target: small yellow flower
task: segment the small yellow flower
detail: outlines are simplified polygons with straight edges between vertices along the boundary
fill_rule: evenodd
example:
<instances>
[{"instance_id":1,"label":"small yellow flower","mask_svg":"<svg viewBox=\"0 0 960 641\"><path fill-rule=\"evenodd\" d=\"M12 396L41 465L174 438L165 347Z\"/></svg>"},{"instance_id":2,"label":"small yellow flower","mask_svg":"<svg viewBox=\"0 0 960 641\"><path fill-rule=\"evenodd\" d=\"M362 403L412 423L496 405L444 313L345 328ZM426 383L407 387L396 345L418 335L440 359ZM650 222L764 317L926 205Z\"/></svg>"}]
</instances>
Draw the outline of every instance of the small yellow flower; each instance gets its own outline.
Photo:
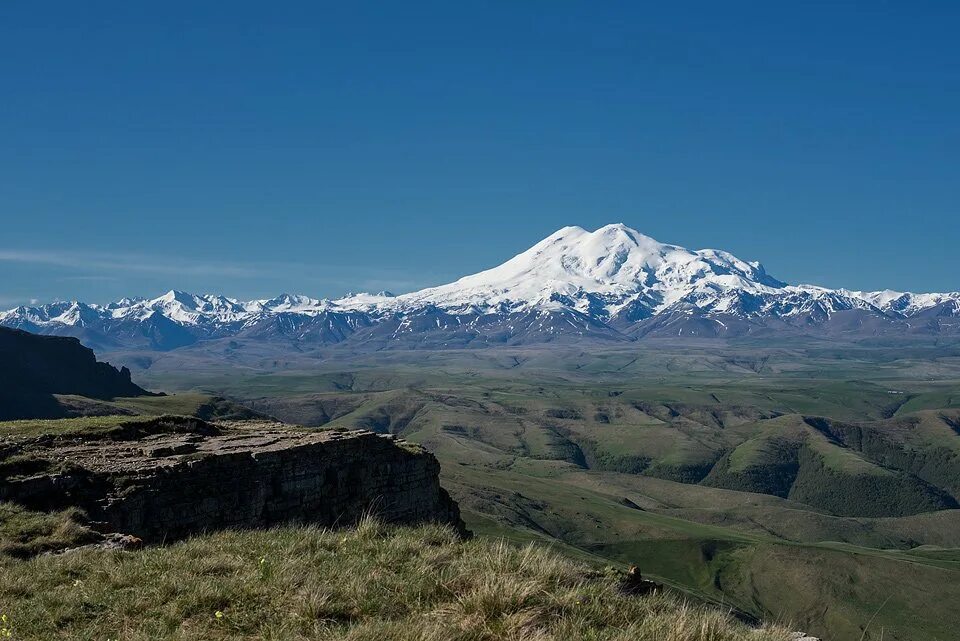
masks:
<instances>
[{"instance_id":1,"label":"small yellow flower","mask_svg":"<svg viewBox=\"0 0 960 641\"><path fill-rule=\"evenodd\" d=\"M222 611L218 610L214 613L215 618L218 619L222 619L224 615L224 614Z\"/></svg>"}]
</instances>

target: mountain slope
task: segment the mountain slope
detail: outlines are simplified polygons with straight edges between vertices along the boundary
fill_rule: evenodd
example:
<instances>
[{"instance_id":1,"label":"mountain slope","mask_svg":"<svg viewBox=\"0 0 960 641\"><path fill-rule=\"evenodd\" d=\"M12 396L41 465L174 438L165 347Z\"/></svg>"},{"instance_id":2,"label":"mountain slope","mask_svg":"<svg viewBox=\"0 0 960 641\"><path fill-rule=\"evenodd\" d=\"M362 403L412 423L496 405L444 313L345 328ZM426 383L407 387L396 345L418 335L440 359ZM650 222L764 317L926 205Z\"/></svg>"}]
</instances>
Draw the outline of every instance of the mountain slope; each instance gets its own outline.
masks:
<instances>
[{"instance_id":1,"label":"mountain slope","mask_svg":"<svg viewBox=\"0 0 960 641\"><path fill-rule=\"evenodd\" d=\"M57 416L62 412L52 395L57 394L77 395L97 399L107 399L145 395L150 394L132 382L128 368L118 370L106 363L98 362L93 352L82 346L77 339L36 335L15 329L0 328L0 419Z\"/></svg>"},{"instance_id":2,"label":"mountain slope","mask_svg":"<svg viewBox=\"0 0 960 641\"><path fill-rule=\"evenodd\" d=\"M663 310L690 293L737 289L767 293L785 285L767 275L759 263L746 263L729 254L712 250L691 251L681 247L662 244L621 224L605 226L592 234L579 227L566 227L500 266L459 280L454 283L402 296L397 300L407 305L420 306L428 303L447 308L474 306L482 308L511 307L526 307L558 302L597 316L615 316L625 302L639 300L649 305L652 311Z\"/></svg>"},{"instance_id":3,"label":"mountain slope","mask_svg":"<svg viewBox=\"0 0 960 641\"><path fill-rule=\"evenodd\" d=\"M708 249L695 251L659 242L619 223L590 232L578 227L565 227L499 266L444 285L397 296L389 294L356 294L332 301L286 294L267 300L241 301L219 295L195 295L173 290L155 299L125 299L103 306L74 302L17 308L0 314L0 324L39 333L78 336L94 347L171 350L210 340L235 339L271 343L328 345L346 342L378 349L397 346L441 348L591 339L630 341L646 337L719 337L750 335L804 335L861 337L891 335L960 335L960 292L936 294L834 290L808 285L788 285L767 274L761 263L744 261L724 251Z\"/></svg>"}]
</instances>

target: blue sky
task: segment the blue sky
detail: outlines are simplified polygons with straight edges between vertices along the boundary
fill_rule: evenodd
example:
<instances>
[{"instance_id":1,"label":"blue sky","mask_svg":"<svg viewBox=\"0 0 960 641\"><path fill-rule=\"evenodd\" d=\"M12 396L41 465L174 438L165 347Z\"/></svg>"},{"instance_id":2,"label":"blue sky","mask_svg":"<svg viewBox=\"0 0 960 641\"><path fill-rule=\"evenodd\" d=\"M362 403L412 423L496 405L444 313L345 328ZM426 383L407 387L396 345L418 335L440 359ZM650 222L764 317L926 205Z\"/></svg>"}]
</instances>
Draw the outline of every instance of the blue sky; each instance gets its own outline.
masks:
<instances>
[{"instance_id":1,"label":"blue sky","mask_svg":"<svg viewBox=\"0 0 960 641\"><path fill-rule=\"evenodd\" d=\"M781 280L868 289L960 290L960 43L960 2L522 2L231 3L29 2L7 0L0 11L0 305L74 298L102 302L125 295L155 295L172 288L258 298L288 290L328 297L350 290L410 290L496 265L565 224L590 228L621 221L660 240L694 248L717 247L762 263Z\"/></svg>"}]
</instances>

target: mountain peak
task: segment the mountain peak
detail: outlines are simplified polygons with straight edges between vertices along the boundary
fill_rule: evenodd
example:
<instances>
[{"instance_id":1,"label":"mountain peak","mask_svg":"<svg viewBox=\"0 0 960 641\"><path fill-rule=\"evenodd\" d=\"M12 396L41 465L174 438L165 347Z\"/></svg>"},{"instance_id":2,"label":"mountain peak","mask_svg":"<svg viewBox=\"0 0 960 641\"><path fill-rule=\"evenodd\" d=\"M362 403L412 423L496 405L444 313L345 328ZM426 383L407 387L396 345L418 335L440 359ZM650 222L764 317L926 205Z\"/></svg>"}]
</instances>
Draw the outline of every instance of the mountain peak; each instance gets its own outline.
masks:
<instances>
[{"instance_id":1,"label":"mountain peak","mask_svg":"<svg viewBox=\"0 0 960 641\"><path fill-rule=\"evenodd\" d=\"M429 303L446 307L492 306L527 307L558 300L569 300L576 309L596 309L598 302L611 314L632 300L641 298L665 307L698 288L710 285L717 287L744 286L764 289L780 283L772 279L758 278L763 271L726 253L712 252L699 253L676 246L664 244L620 222L603 226L591 232L577 226L565 227L499 266L461 279L450 284L398 297L412 302Z\"/></svg>"},{"instance_id":2,"label":"mountain peak","mask_svg":"<svg viewBox=\"0 0 960 641\"><path fill-rule=\"evenodd\" d=\"M186 292L179 290L172 289L154 300L159 303L174 303L176 302L189 307L193 307L195 304L195 296Z\"/></svg>"},{"instance_id":3,"label":"mountain peak","mask_svg":"<svg viewBox=\"0 0 960 641\"><path fill-rule=\"evenodd\" d=\"M596 235L617 236L624 236L638 243L638 238L653 239L628 226L623 223L613 223L602 226L592 233Z\"/></svg>"}]
</instances>

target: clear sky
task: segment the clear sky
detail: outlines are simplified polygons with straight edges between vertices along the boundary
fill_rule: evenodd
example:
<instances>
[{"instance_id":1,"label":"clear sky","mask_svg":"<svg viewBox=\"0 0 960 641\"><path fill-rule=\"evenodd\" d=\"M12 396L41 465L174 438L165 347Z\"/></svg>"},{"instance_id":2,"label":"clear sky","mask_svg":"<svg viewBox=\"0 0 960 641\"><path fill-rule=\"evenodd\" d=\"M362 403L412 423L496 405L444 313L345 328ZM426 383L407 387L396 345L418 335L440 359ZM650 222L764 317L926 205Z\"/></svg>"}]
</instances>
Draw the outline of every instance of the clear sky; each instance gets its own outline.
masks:
<instances>
[{"instance_id":1,"label":"clear sky","mask_svg":"<svg viewBox=\"0 0 960 641\"><path fill-rule=\"evenodd\" d=\"M3 1L0 5L0 305L74 298L100 303L126 295L157 295L171 288L257 298L286 291L331 297L352 290L412 290L496 265L564 225L596 226L621 221L659 240L693 248L716 247L762 263L781 280L868 289L959 290L960 274L960 1L768 2L228 2Z\"/></svg>"}]
</instances>

